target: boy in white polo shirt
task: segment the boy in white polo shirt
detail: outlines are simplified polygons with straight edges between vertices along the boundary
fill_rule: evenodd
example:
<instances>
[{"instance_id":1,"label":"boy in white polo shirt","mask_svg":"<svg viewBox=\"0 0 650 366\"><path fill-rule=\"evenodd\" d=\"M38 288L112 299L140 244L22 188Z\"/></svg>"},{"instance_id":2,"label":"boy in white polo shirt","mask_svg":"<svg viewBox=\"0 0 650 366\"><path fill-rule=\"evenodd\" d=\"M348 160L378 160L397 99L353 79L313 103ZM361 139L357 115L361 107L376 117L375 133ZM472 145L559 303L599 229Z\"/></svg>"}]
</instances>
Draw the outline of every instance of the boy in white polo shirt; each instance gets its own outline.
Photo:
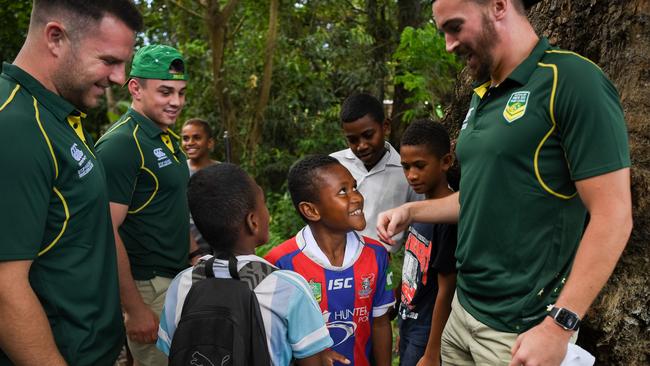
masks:
<instances>
[{"instance_id":1,"label":"boy in white polo shirt","mask_svg":"<svg viewBox=\"0 0 650 366\"><path fill-rule=\"evenodd\" d=\"M362 93L352 95L345 100L341 107L340 118L343 131L349 148L330 154L348 169L357 182L357 188L365 198L364 211L367 224L361 234L379 241L376 229L376 220L380 212L399 206L407 202L423 200L423 197L412 190L404 176L399 154L385 138L390 132L390 122L385 117L382 103L371 95ZM391 253L398 250L400 246L384 245ZM394 239L401 242L403 235Z\"/></svg>"}]
</instances>

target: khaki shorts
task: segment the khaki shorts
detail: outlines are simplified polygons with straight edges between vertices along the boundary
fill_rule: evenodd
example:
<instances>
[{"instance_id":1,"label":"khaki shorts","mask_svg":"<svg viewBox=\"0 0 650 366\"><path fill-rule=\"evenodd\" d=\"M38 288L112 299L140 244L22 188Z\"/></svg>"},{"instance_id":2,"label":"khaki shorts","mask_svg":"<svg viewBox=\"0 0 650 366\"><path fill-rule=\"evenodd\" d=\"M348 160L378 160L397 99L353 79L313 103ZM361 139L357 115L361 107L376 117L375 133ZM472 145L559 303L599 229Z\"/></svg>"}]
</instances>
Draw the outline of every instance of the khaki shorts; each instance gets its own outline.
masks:
<instances>
[{"instance_id":1,"label":"khaki shorts","mask_svg":"<svg viewBox=\"0 0 650 366\"><path fill-rule=\"evenodd\" d=\"M478 321L464 309L457 299L457 294L455 294L452 303L452 310L443 332L441 342L441 353L443 365L508 365L512 359L511 350L519 334L497 331ZM574 343L577 339L578 333L576 331L569 342Z\"/></svg>"},{"instance_id":2,"label":"khaki shorts","mask_svg":"<svg viewBox=\"0 0 650 366\"><path fill-rule=\"evenodd\" d=\"M443 332L441 343L441 357L444 365L508 365L511 359L511 349L515 342L518 334L497 331L478 321L464 309L458 301L456 293L452 302L452 310Z\"/></svg>"},{"instance_id":3,"label":"khaki shorts","mask_svg":"<svg viewBox=\"0 0 650 366\"><path fill-rule=\"evenodd\" d=\"M152 311L160 317L163 307L167 290L172 280L171 278L159 277L155 277L151 279L143 281L135 281L136 286L145 304L147 304ZM128 345L135 361L141 366L165 366L169 363L167 356L157 348L155 344L144 344L131 341L127 338Z\"/></svg>"}]
</instances>

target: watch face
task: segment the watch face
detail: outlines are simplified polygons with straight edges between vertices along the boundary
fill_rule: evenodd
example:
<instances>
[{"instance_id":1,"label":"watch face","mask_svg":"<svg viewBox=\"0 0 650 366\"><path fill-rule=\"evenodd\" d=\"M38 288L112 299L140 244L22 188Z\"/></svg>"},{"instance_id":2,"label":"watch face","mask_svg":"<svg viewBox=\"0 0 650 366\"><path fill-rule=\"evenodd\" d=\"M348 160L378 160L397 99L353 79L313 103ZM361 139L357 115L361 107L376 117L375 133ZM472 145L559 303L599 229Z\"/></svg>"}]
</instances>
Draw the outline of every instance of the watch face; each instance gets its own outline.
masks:
<instances>
[{"instance_id":1,"label":"watch face","mask_svg":"<svg viewBox=\"0 0 650 366\"><path fill-rule=\"evenodd\" d=\"M569 329L573 329L578 321L578 317L573 313L565 309L560 309L557 314L556 319L557 322L562 325L566 328Z\"/></svg>"}]
</instances>

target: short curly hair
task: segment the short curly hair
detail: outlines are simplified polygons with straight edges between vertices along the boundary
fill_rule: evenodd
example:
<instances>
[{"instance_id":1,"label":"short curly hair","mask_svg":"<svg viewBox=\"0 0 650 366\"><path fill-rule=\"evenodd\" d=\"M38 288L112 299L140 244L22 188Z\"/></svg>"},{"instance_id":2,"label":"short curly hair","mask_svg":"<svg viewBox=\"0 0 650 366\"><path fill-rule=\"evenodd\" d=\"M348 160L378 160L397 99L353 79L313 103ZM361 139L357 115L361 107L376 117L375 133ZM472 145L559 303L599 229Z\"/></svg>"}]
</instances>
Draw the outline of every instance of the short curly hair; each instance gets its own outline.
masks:
<instances>
[{"instance_id":1,"label":"short curly hair","mask_svg":"<svg viewBox=\"0 0 650 366\"><path fill-rule=\"evenodd\" d=\"M383 123L385 119L384 109L382 103L372 95L364 93L358 93L350 96L343 102L339 116L342 123L346 123L353 122L367 115L373 120L379 124Z\"/></svg>"},{"instance_id":2,"label":"short curly hair","mask_svg":"<svg viewBox=\"0 0 650 366\"><path fill-rule=\"evenodd\" d=\"M420 145L426 146L429 151L437 157L440 158L451 152L451 146L449 134L442 124L434 122L428 119L420 119L411 123L404 132L401 141L401 145L419 146Z\"/></svg>"},{"instance_id":3,"label":"short curly hair","mask_svg":"<svg viewBox=\"0 0 650 366\"><path fill-rule=\"evenodd\" d=\"M255 210L256 202L257 187L253 179L241 168L235 164L221 163L203 168L194 174L190 179L188 187L188 197L189 207L195 224L200 232L216 253L230 253L239 239L240 228L245 224L246 216L251 212Z\"/></svg>"},{"instance_id":4,"label":"short curly hair","mask_svg":"<svg viewBox=\"0 0 650 366\"><path fill-rule=\"evenodd\" d=\"M341 165L337 159L327 155L317 154L319 155L309 155L298 161L290 168L288 175L288 189L293 203L298 213L305 222L309 222L302 214L299 209L300 202L318 202L320 188L319 183L320 178L319 175L320 170L327 168L333 165Z\"/></svg>"}]
</instances>

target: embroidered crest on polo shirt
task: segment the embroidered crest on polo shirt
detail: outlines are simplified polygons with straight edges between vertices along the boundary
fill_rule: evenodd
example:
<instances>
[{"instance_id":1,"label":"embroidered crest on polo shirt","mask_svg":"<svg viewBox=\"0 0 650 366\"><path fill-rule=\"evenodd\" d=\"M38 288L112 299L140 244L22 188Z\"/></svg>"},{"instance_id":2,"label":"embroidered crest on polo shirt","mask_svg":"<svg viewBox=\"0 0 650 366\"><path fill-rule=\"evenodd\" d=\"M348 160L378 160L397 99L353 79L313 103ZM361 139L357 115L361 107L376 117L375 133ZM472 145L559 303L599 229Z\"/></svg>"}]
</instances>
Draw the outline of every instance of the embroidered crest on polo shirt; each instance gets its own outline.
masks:
<instances>
[{"instance_id":1,"label":"embroidered crest on polo shirt","mask_svg":"<svg viewBox=\"0 0 650 366\"><path fill-rule=\"evenodd\" d=\"M159 168L162 168L171 164L171 161L163 150L162 148L154 148L153 150L153 154L155 155L158 160L158 164Z\"/></svg>"},{"instance_id":2,"label":"embroidered crest on polo shirt","mask_svg":"<svg viewBox=\"0 0 650 366\"><path fill-rule=\"evenodd\" d=\"M529 99L530 91L520 91L518 92L514 92L510 97L503 112L504 117L508 123L511 123L525 115L527 104Z\"/></svg>"},{"instance_id":3,"label":"embroidered crest on polo shirt","mask_svg":"<svg viewBox=\"0 0 650 366\"><path fill-rule=\"evenodd\" d=\"M85 153L80 149L77 143L73 143L70 148L70 152L72 157L78 164L81 168L78 171L78 177L81 178L88 174L92 169L94 165L91 160L88 160Z\"/></svg>"}]
</instances>

